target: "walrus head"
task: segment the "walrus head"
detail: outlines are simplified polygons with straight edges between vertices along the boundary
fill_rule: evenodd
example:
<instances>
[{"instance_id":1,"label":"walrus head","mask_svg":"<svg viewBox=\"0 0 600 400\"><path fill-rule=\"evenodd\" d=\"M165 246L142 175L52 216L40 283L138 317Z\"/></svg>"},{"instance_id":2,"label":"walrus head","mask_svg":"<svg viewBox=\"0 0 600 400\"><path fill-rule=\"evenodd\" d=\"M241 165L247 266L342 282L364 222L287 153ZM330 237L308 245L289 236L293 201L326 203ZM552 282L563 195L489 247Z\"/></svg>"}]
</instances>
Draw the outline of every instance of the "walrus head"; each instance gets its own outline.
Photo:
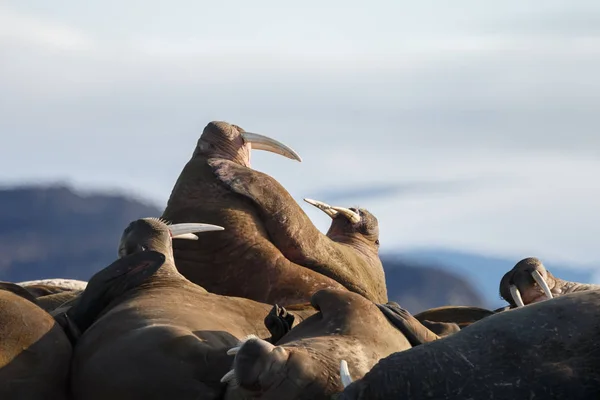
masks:
<instances>
[{"instance_id":1,"label":"walrus head","mask_svg":"<svg viewBox=\"0 0 600 400\"><path fill-rule=\"evenodd\" d=\"M123 233L119 244L118 253L119 258L121 258L142 251L152 250L163 254L172 261L173 257L172 244L172 239L178 239L199 240L195 233L210 231L220 231L225 229L221 226L199 223L190 223L168 224L168 222L158 218L142 218L130 223Z\"/></svg>"},{"instance_id":2,"label":"walrus head","mask_svg":"<svg viewBox=\"0 0 600 400\"><path fill-rule=\"evenodd\" d=\"M538 258L530 257L520 261L514 266L512 270L506 273L501 280L499 289L501 297L511 304L520 307L532 303L553 298L552 289L556 286L557 280L544 266Z\"/></svg>"},{"instance_id":3,"label":"walrus head","mask_svg":"<svg viewBox=\"0 0 600 400\"><path fill-rule=\"evenodd\" d=\"M198 141L197 146L194 152L194 156L200 155L210 158L218 158L230 160L247 167L250 167L250 151L251 149L268 151L279 154L294 160L301 161L300 156L291 148L280 142L263 135L244 131L241 127L222 121L212 121L207 125Z\"/></svg>"},{"instance_id":4,"label":"walrus head","mask_svg":"<svg viewBox=\"0 0 600 400\"><path fill-rule=\"evenodd\" d=\"M236 347L229 350L228 354L235 354L232 370L220 380L229 384L227 399L240 397L271 399L321 399L341 390L338 372L341 358L347 358L358 365L355 376L359 377L364 374L382 357L411 347L409 342L378 308L376 304L353 292L337 290L320 290L312 296L311 303L319 312L307 318L289 332L274 345L264 340L252 336L244 340Z\"/></svg>"},{"instance_id":5,"label":"walrus head","mask_svg":"<svg viewBox=\"0 0 600 400\"><path fill-rule=\"evenodd\" d=\"M345 243L355 247L375 249L375 253L378 254L379 244L379 227L377 218L366 209L353 207L347 208L336 206L332 206L323 202L311 199L305 198L306 202L316 207L324 212L332 218L332 223L326 235L333 240L340 243Z\"/></svg>"}]
</instances>

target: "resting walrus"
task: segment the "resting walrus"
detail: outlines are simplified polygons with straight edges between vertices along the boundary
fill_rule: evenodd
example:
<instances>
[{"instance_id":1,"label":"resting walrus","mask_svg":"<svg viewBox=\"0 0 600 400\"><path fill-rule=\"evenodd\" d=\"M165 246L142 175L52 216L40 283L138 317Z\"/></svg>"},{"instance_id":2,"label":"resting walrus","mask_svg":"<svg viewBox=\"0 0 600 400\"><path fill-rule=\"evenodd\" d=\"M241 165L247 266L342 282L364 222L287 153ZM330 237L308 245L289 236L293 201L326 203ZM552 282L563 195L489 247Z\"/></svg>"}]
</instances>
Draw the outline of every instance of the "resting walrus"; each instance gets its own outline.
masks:
<instances>
[{"instance_id":1,"label":"resting walrus","mask_svg":"<svg viewBox=\"0 0 600 400\"><path fill-rule=\"evenodd\" d=\"M16 284L0 282L0 399L6 400L17 399L37 400L54 399L67 399L69 369L72 352L71 346L62 329L49 314L36 305L34 296L24 288Z\"/></svg>"},{"instance_id":2,"label":"resting walrus","mask_svg":"<svg viewBox=\"0 0 600 400\"><path fill-rule=\"evenodd\" d=\"M338 370L341 359L346 358L358 366L353 372L353 377L361 377L381 358L439 338L424 327L407 312L394 303L377 305L358 294L347 291L323 290L312 295L312 303L319 312L301 322L274 345L257 338L249 338L228 352L236 355L232 370L222 378L229 386L225 399L309 399L313 400L328 399L330 395L341 390Z\"/></svg>"},{"instance_id":3,"label":"resting walrus","mask_svg":"<svg viewBox=\"0 0 600 400\"><path fill-rule=\"evenodd\" d=\"M78 302L65 313L66 325L77 342L72 371L72 390L76 399L88 400L99 399L179 399L220 399L225 388L219 379L229 368L233 357L226 354L226 350L248 335L270 337L263 324L263 319L269 312L272 306L247 299L215 295L185 279L175 268L170 238L172 230L185 228L190 232L201 230L213 230L214 226L204 227L200 224L183 224L167 225L161 221L149 218L133 221L124 232L119 248L119 255L125 262L116 262L93 277ZM157 269L156 260L154 253L165 259ZM140 253L149 253L138 260L132 259ZM84 331L78 339L78 331Z\"/></svg>"},{"instance_id":4,"label":"resting walrus","mask_svg":"<svg viewBox=\"0 0 600 400\"><path fill-rule=\"evenodd\" d=\"M249 199L258 207L262 219L272 241L289 260L332 278L348 289L378 303L384 303L388 301L384 270L379 255L379 228L377 218L363 208L348 208L331 206L325 203L309 199L304 199L310 204L320 209L332 218L331 225L326 235L320 232L298 204L281 184L268 175L231 161L218 159L209 161L219 179L231 190Z\"/></svg>"},{"instance_id":5,"label":"resting walrus","mask_svg":"<svg viewBox=\"0 0 600 400\"><path fill-rule=\"evenodd\" d=\"M596 290L569 294L558 298L503 312L485 318L448 337L384 358L368 373L361 379L351 384L339 395L332 397L337 400L380 399L493 399L503 400L524 399L585 399L600 398L600 343L597 339L600 334L600 291ZM348 363L350 373L353 369L352 363Z\"/></svg>"},{"instance_id":6,"label":"resting walrus","mask_svg":"<svg viewBox=\"0 0 600 400\"><path fill-rule=\"evenodd\" d=\"M588 284L566 281L555 277L545 268L543 264L538 258L529 257L520 261L508 272L502 277L499 288L501 297L511 304L511 306L522 306L570 293L589 290L596 290L600 289L600 285Z\"/></svg>"},{"instance_id":7,"label":"resting walrus","mask_svg":"<svg viewBox=\"0 0 600 400\"><path fill-rule=\"evenodd\" d=\"M228 190L217 179L208 163L211 158L229 160L244 166L250 166L250 150L256 148L277 152L293 159L300 159L291 149L271 139L244 131L240 127L223 122L211 122L205 127L190 161L184 167L173 189L162 217L174 223L192 220L200 220L225 227L224 231L210 235L200 243L174 243L174 256L178 270L191 281L203 287L211 293L242 297L266 303L285 305L306 302L315 291L326 288L343 289L342 285L334 280L288 260L272 242L255 206L247 199Z\"/></svg>"}]
</instances>

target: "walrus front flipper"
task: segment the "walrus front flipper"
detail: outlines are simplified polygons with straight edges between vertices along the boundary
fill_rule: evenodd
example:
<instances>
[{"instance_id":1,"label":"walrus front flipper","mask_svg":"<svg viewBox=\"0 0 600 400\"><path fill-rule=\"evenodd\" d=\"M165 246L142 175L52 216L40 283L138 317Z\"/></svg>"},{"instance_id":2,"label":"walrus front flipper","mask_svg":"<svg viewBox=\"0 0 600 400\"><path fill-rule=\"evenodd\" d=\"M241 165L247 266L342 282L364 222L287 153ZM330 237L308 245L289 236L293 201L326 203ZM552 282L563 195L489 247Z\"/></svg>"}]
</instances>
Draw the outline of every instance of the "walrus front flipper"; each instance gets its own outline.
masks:
<instances>
[{"instance_id":1,"label":"walrus front flipper","mask_svg":"<svg viewBox=\"0 0 600 400\"><path fill-rule=\"evenodd\" d=\"M390 322L403 333L409 342L413 347L439 339L440 337L428 329L419 321L415 318L406 310L402 308L395 302L389 302L384 305L380 304L376 304Z\"/></svg>"},{"instance_id":2,"label":"walrus front flipper","mask_svg":"<svg viewBox=\"0 0 600 400\"><path fill-rule=\"evenodd\" d=\"M295 318L293 314L287 312L286 308L280 307L276 303L264 320L264 324L271 334L271 338L268 340L273 344L275 344L292 329Z\"/></svg>"},{"instance_id":3,"label":"walrus front flipper","mask_svg":"<svg viewBox=\"0 0 600 400\"><path fill-rule=\"evenodd\" d=\"M93 276L78 300L66 313L66 321L61 321L68 327L73 323L82 334L95 321L100 314L113 300L127 291L138 286L159 269L165 261L165 256L159 252L151 251L141 251L119 259ZM70 326L69 331L78 332Z\"/></svg>"},{"instance_id":4,"label":"walrus front flipper","mask_svg":"<svg viewBox=\"0 0 600 400\"><path fill-rule=\"evenodd\" d=\"M38 305L36 298L33 294L23 287L14 283L8 282L4 282L0 281L0 290L3 290L11 292L30 301L35 304Z\"/></svg>"}]
</instances>

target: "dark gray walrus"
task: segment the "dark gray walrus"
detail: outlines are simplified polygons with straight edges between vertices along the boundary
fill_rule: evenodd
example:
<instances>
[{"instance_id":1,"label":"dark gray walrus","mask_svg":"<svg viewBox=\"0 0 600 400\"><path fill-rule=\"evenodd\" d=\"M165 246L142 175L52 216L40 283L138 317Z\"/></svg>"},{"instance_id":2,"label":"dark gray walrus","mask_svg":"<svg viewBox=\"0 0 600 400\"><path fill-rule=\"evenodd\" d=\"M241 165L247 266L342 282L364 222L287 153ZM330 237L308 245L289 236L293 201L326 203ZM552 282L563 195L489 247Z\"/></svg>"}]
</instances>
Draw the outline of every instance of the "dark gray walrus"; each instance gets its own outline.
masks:
<instances>
[{"instance_id":1,"label":"dark gray walrus","mask_svg":"<svg viewBox=\"0 0 600 400\"><path fill-rule=\"evenodd\" d=\"M550 300L503 312L487 317L443 339L392 355L382 360L361 379L347 386L342 394L332 397L338 400L369 399L373 400L402 399L412 400L435 399L455 400L462 399L489 399L502 400L525 399L600 399L600 343L597 339L600 334L600 290L574 293ZM348 363L349 371L353 371L352 363Z\"/></svg>"},{"instance_id":2,"label":"dark gray walrus","mask_svg":"<svg viewBox=\"0 0 600 400\"><path fill-rule=\"evenodd\" d=\"M60 400L67 399L69 369L72 353L72 347L62 329L53 317L36 305L34 296L24 288L18 285L6 282L0 282L0 400L40 400L53 399Z\"/></svg>"},{"instance_id":3,"label":"dark gray walrus","mask_svg":"<svg viewBox=\"0 0 600 400\"><path fill-rule=\"evenodd\" d=\"M225 227L224 231L208 235L201 243L181 242L174 243L174 256L178 270L189 280L203 287L211 293L242 297L270 304L286 305L307 302L312 294L322 288L342 289L343 285L330 278L287 259L272 242L256 207L250 200L230 191L217 179L208 163L211 158L230 160L241 165L250 167L250 152L252 148L272 151L299 160L297 154L282 144L266 137L245 131L239 127L225 122L211 122L204 129L192 157L183 169L173 189L162 217L174 223L199 220Z\"/></svg>"},{"instance_id":4,"label":"dark gray walrus","mask_svg":"<svg viewBox=\"0 0 600 400\"><path fill-rule=\"evenodd\" d=\"M379 255L379 228L377 219L367 210L360 208L348 208L332 206L322 202L310 199L304 199L310 204L320 209L332 218L332 223L326 235L322 234L288 192L277 180L266 174L228 160L218 159L209 161L219 179L231 190L251 200L260 211L260 215L272 241L287 259L334 279L348 289L378 303L384 303L388 301L384 270Z\"/></svg>"},{"instance_id":5,"label":"dark gray walrus","mask_svg":"<svg viewBox=\"0 0 600 400\"><path fill-rule=\"evenodd\" d=\"M521 307L526 305L570 293L589 290L596 290L600 289L600 285L588 284L566 281L555 277L545 268L543 264L538 258L529 257L520 261L508 272L502 277L499 288L501 297L513 306Z\"/></svg>"},{"instance_id":6,"label":"dark gray walrus","mask_svg":"<svg viewBox=\"0 0 600 400\"><path fill-rule=\"evenodd\" d=\"M315 400L326 399L341 389L339 370L341 359L347 359L358 366L352 373L355 378L361 377L381 358L439 338L424 327L406 311L394 303L378 305L353 292L336 290L322 290L312 295L312 304L320 311L298 324L274 345L258 338L249 338L227 352L235 355L232 370L221 379L230 384L225 399L284 399L288 400L305 399Z\"/></svg>"},{"instance_id":7,"label":"dark gray walrus","mask_svg":"<svg viewBox=\"0 0 600 400\"><path fill-rule=\"evenodd\" d=\"M72 392L76 400L124 399L133 400L184 399L220 399L226 387L219 380L229 369L233 358L225 352L247 336L270 337L262 321L273 307L247 299L222 296L209 293L201 287L185 279L175 268L170 236L182 238L182 234L216 229L215 225L191 224L167 225L157 219L148 218L132 222L123 233L119 248L119 258L136 256L140 252L152 252L152 258L156 252L165 260L157 271L149 275L156 268L151 257L137 268L135 262L115 263L111 267L122 268L122 272L110 270L102 271L93 278L77 303L63 316L77 343L72 366ZM78 331L84 332L77 340Z\"/></svg>"}]
</instances>

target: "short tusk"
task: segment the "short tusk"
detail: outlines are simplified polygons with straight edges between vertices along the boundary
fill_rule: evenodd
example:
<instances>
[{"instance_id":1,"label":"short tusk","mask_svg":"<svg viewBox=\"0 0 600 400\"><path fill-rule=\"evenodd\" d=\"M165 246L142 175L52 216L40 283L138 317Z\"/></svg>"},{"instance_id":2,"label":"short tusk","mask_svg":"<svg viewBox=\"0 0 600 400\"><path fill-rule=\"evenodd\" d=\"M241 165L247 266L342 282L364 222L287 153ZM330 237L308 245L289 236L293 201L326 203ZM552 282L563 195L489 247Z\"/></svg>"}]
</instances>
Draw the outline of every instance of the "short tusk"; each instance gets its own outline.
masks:
<instances>
[{"instance_id":1,"label":"short tusk","mask_svg":"<svg viewBox=\"0 0 600 400\"><path fill-rule=\"evenodd\" d=\"M227 351L227 355L234 355L238 353L241 348L241 346L237 346L237 347L232 348Z\"/></svg>"},{"instance_id":2,"label":"short tusk","mask_svg":"<svg viewBox=\"0 0 600 400\"><path fill-rule=\"evenodd\" d=\"M225 383L230 381L234 379L235 377L235 370L231 370L223 376L220 381L221 383Z\"/></svg>"},{"instance_id":3,"label":"short tusk","mask_svg":"<svg viewBox=\"0 0 600 400\"><path fill-rule=\"evenodd\" d=\"M171 235L173 239L179 239L198 240L198 237L193 233L212 231L221 231L225 229L220 226L208 224L200 223L182 223L176 224L168 225Z\"/></svg>"},{"instance_id":4,"label":"short tusk","mask_svg":"<svg viewBox=\"0 0 600 400\"><path fill-rule=\"evenodd\" d=\"M267 151L282 155L288 158L301 162L302 160L298 153L289 147L278 141L263 135L258 134L249 132L242 132L241 135L246 143L250 143L252 149L261 150Z\"/></svg>"},{"instance_id":5,"label":"short tusk","mask_svg":"<svg viewBox=\"0 0 600 400\"><path fill-rule=\"evenodd\" d=\"M515 285L511 285L510 288L510 292L513 299L519 308L520 307L524 307L525 305L521 297L520 293L518 289Z\"/></svg>"},{"instance_id":6,"label":"short tusk","mask_svg":"<svg viewBox=\"0 0 600 400\"><path fill-rule=\"evenodd\" d=\"M540 287L541 287L545 294L548 299L552 299L553 297L552 293L548 285L544 279L538 271L534 270L531 274L533 278Z\"/></svg>"},{"instance_id":7,"label":"short tusk","mask_svg":"<svg viewBox=\"0 0 600 400\"><path fill-rule=\"evenodd\" d=\"M340 365L340 375L343 387L345 388L351 384L352 383L352 379L350 375L347 362L345 360L341 360Z\"/></svg>"},{"instance_id":8,"label":"short tusk","mask_svg":"<svg viewBox=\"0 0 600 400\"><path fill-rule=\"evenodd\" d=\"M341 214L345 216L351 223L355 224L359 222L360 222L361 218L359 214L347 208L333 206L332 209L339 212Z\"/></svg>"},{"instance_id":9,"label":"short tusk","mask_svg":"<svg viewBox=\"0 0 600 400\"><path fill-rule=\"evenodd\" d=\"M332 218L334 218L338 213L338 211L334 210L329 204L319 201L307 198L304 198L304 201L316 207L325 213Z\"/></svg>"}]
</instances>

